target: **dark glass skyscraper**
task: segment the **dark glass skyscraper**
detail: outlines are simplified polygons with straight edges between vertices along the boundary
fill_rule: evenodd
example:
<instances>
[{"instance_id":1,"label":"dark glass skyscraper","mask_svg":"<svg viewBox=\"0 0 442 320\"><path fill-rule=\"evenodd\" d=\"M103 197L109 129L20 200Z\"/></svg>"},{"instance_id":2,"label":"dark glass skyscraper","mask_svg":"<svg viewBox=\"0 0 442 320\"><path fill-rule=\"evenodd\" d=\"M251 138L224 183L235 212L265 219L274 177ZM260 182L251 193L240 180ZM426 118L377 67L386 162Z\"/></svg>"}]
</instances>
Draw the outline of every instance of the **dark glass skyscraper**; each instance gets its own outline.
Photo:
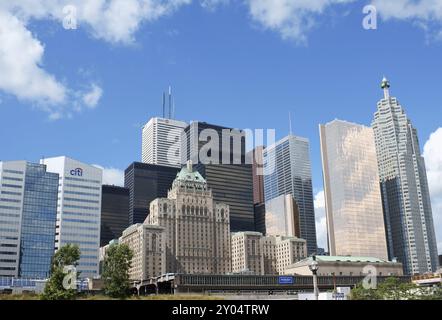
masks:
<instances>
[{"instance_id":1,"label":"dark glass skyscraper","mask_svg":"<svg viewBox=\"0 0 442 320\"><path fill-rule=\"evenodd\" d=\"M46 166L22 161L10 161L0 163L0 276L44 279L49 277L51 259L54 254L59 174L46 172Z\"/></svg>"},{"instance_id":2,"label":"dark glass skyscraper","mask_svg":"<svg viewBox=\"0 0 442 320\"><path fill-rule=\"evenodd\" d=\"M58 182L59 178L58 174L46 172L46 168L44 165L28 163L26 170L23 203L23 212L22 216L20 250L19 277L28 278L48 278L50 272L51 260L54 253L57 200L58 192Z\"/></svg>"},{"instance_id":3,"label":"dark glass skyscraper","mask_svg":"<svg viewBox=\"0 0 442 320\"><path fill-rule=\"evenodd\" d=\"M254 216L253 189L252 164L247 164L245 150L245 134L242 130L238 130L210 124L203 122L192 122L184 131L184 135L181 140L182 144L182 162L184 163L188 160L192 160L195 167L203 176L212 190L215 201L217 201L228 204L230 208L230 225L231 231L251 231L255 230ZM207 156L207 159L201 159L200 155Z\"/></svg>"},{"instance_id":4,"label":"dark glass skyscraper","mask_svg":"<svg viewBox=\"0 0 442 320\"><path fill-rule=\"evenodd\" d=\"M114 239L118 239L126 228L129 227L129 196L130 192L128 188L119 187L117 186L103 185L102 190L101 217L100 246L104 246Z\"/></svg>"},{"instance_id":5,"label":"dark glass skyscraper","mask_svg":"<svg viewBox=\"0 0 442 320\"><path fill-rule=\"evenodd\" d=\"M168 190L170 189L175 178L180 169L171 167L133 162L125 171L125 187L129 189L129 225L139 223L143 223L149 213L150 202L158 198L162 198L167 197Z\"/></svg>"}]
</instances>

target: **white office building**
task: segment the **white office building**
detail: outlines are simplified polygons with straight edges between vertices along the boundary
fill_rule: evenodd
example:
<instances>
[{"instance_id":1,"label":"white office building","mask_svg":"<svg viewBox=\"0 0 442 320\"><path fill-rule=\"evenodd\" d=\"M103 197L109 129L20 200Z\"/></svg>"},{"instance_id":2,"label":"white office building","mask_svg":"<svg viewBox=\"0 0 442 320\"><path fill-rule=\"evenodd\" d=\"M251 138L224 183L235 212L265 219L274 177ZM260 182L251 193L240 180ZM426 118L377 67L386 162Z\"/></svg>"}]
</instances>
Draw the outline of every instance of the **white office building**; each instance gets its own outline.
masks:
<instances>
[{"instance_id":1,"label":"white office building","mask_svg":"<svg viewBox=\"0 0 442 320\"><path fill-rule=\"evenodd\" d=\"M59 182L57 216L55 244L56 250L66 244L78 244L81 251L81 255L77 271L81 272L80 278L92 278L99 275L99 257L100 239L101 207L102 179L102 170L96 167L65 157L57 157L55 158L44 159L40 161L47 166L47 170L59 174Z\"/></svg>"},{"instance_id":2,"label":"white office building","mask_svg":"<svg viewBox=\"0 0 442 320\"><path fill-rule=\"evenodd\" d=\"M368 256L388 260L388 255L378 169L374 135L372 128L339 120L335 120L325 125L320 125L321 150L322 158L329 248L331 256Z\"/></svg>"},{"instance_id":3,"label":"white office building","mask_svg":"<svg viewBox=\"0 0 442 320\"><path fill-rule=\"evenodd\" d=\"M143 163L167 166L181 168L181 138L183 131L187 126L187 123L175 120L155 117L150 119L148 123L143 127L142 134L142 161Z\"/></svg>"}]
</instances>

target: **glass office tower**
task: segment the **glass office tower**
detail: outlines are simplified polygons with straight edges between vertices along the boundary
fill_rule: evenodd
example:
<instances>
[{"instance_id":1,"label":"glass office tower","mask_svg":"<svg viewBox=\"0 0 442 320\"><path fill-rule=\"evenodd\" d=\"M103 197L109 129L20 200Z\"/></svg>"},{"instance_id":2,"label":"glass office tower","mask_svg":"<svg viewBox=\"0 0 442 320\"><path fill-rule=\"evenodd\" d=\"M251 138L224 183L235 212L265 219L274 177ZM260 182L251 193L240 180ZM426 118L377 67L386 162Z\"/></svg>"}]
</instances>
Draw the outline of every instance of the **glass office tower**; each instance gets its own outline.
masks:
<instances>
[{"instance_id":1,"label":"glass office tower","mask_svg":"<svg viewBox=\"0 0 442 320\"><path fill-rule=\"evenodd\" d=\"M44 279L49 277L51 262L54 252L54 248L57 208L58 182L59 176L55 173L46 172L46 166L22 161L0 162L0 190L1 195L0 202L0 276L10 276L24 278Z\"/></svg>"},{"instance_id":2,"label":"glass office tower","mask_svg":"<svg viewBox=\"0 0 442 320\"><path fill-rule=\"evenodd\" d=\"M209 186L212 190L215 201L228 204L230 209L230 225L231 231L255 231L253 189L253 179L252 162L247 163L245 149L246 144L244 131L210 124L203 122L192 122L184 131L182 139L182 163L186 163L190 159L195 166L195 170L199 171L206 180ZM207 159L201 159L202 156L207 156Z\"/></svg>"},{"instance_id":3,"label":"glass office tower","mask_svg":"<svg viewBox=\"0 0 442 320\"><path fill-rule=\"evenodd\" d=\"M270 200L265 203L265 236L271 236L300 237L299 210L295 200L291 194L285 194Z\"/></svg>"},{"instance_id":4,"label":"glass office tower","mask_svg":"<svg viewBox=\"0 0 442 320\"><path fill-rule=\"evenodd\" d=\"M384 78L381 86L384 91L384 98L379 101L372 125L374 131L381 187L387 234L387 242L390 258L397 258L403 265L405 274L419 274L435 271L438 264L436 240L424 158L421 155L417 132L408 118L404 110L395 97L391 97L389 92L390 84L388 80Z\"/></svg>"},{"instance_id":5,"label":"glass office tower","mask_svg":"<svg viewBox=\"0 0 442 320\"><path fill-rule=\"evenodd\" d=\"M317 246L314 205L312 182L311 167L309 152L309 143L308 139L290 135L272 145L266 148L263 153L264 171L264 189L265 201L267 202L281 195L291 194L298 205L300 225L300 237L307 241L307 245L308 255L317 252Z\"/></svg>"},{"instance_id":6,"label":"glass office tower","mask_svg":"<svg viewBox=\"0 0 442 320\"><path fill-rule=\"evenodd\" d=\"M125 229L129 227L129 199L130 189L111 185L102 185L101 219L100 247L107 245L111 240L118 239L122 234Z\"/></svg>"},{"instance_id":7,"label":"glass office tower","mask_svg":"<svg viewBox=\"0 0 442 320\"><path fill-rule=\"evenodd\" d=\"M157 165L134 162L125 170L125 187L129 189L129 225L140 223L143 223L150 212L150 202L158 198L162 198L167 197L167 194L176 176L180 169L174 167Z\"/></svg>"},{"instance_id":8,"label":"glass office tower","mask_svg":"<svg viewBox=\"0 0 442 320\"><path fill-rule=\"evenodd\" d=\"M330 256L363 256L380 258L384 260L388 259L385 230L376 153L372 128L339 120L335 120L325 125L320 125L321 153L322 157L328 238Z\"/></svg>"}]
</instances>

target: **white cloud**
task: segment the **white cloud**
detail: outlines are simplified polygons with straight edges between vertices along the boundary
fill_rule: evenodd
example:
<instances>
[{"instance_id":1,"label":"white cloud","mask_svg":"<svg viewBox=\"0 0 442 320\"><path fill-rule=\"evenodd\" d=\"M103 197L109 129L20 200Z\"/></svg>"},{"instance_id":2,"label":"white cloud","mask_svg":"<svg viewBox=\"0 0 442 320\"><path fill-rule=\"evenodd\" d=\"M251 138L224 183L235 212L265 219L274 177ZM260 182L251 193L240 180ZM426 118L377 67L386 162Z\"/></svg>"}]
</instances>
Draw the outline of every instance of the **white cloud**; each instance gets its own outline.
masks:
<instances>
[{"instance_id":1,"label":"white cloud","mask_svg":"<svg viewBox=\"0 0 442 320\"><path fill-rule=\"evenodd\" d=\"M17 0L13 1L0 1L0 90L8 94L14 95L20 100L28 102L49 113L50 119L56 119L66 116L70 117L74 112L78 112L85 108L95 108L102 94L101 88L91 83L91 91L85 94L68 87L66 83L62 82L44 68L44 46L28 28L29 22L37 20L54 20L62 25L67 13L62 10L68 5L76 7L76 15L70 18L76 18L78 28L86 28L93 37L115 44L131 44L134 40L134 36L144 22L149 22L171 13L183 5L189 4L192 0L42 0Z\"/></svg>"},{"instance_id":2,"label":"white cloud","mask_svg":"<svg viewBox=\"0 0 442 320\"><path fill-rule=\"evenodd\" d=\"M102 88L95 84L92 84L91 89L90 91L83 95L83 101L86 106L90 108L95 108L97 105L102 96L103 92Z\"/></svg>"},{"instance_id":3,"label":"white cloud","mask_svg":"<svg viewBox=\"0 0 442 320\"><path fill-rule=\"evenodd\" d=\"M0 89L6 92L14 95L21 100L29 100L37 102L50 113L58 112L58 106L64 102L67 94L67 90L64 85L59 82L41 67L44 51L44 47L26 28L23 22L11 14L0 10L0 41L1 45L0 54Z\"/></svg>"},{"instance_id":4,"label":"white cloud","mask_svg":"<svg viewBox=\"0 0 442 320\"><path fill-rule=\"evenodd\" d=\"M429 186L432 204L433 216L439 253L442 253L442 128L440 128L430 135L430 137L424 146L424 150L423 154L425 159Z\"/></svg>"},{"instance_id":5,"label":"white cloud","mask_svg":"<svg viewBox=\"0 0 442 320\"><path fill-rule=\"evenodd\" d=\"M106 185L124 186L124 171L114 168L106 168L99 165L92 165L103 170L103 184Z\"/></svg>"},{"instance_id":6,"label":"white cloud","mask_svg":"<svg viewBox=\"0 0 442 320\"><path fill-rule=\"evenodd\" d=\"M302 43L306 41L306 34L316 25L316 19L319 15L323 14L325 10L334 5L352 2L355 0L275 0L271 1L265 0L246 0L249 7L250 14L253 20L261 24L264 28L279 32L283 39L287 39Z\"/></svg>"},{"instance_id":7,"label":"white cloud","mask_svg":"<svg viewBox=\"0 0 442 320\"><path fill-rule=\"evenodd\" d=\"M442 38L442 1L438 0L397 0L393 1L377 0L372 0L372 4L376 7L379 13L384 20L389 20L393 19L414 22L416 26L423 28L428 33L435 38Z\"/></svg>"},{"instance_id":8,"label":"white cloud","mask_svg":"<svg viewBox=\"0 0 442 320\"><path fill-rule=\"evenodd\" d=\"M81 27L83 26L88 27L94 37L113 43L131 43L134 39L134 35L139 29L142 23L152 21L173 12L183 5L190 4L192 0L80 0L17 0L13 1L3 1L0 5L0 10L6 10L12 12L23 19L27 20L31 18L38 19L50 19L62 22L66 16L62 9L69 5L76 8L76 14L77 24Z\"/></svg>"},{"instance_id":9,"label":"white cloud","mask_svg":"<svg viewBox=\"0 0 442 320\"><path fill-rule=\"evenodd\" d=\"M200 5L204 8L210 11L214 11L218 6L222 5L226 5L230 3L230 0L200 0Z\"/></svg>"},{"instance_id":10,"label":"white cloud","mask_svg":"<svg viewBox=\"0 0 442 320\"><path fill-rule=\"evenodd\" d=\"M318 247L324 248L328 252L327 239L327 228L326 223L325 206L325 202L324 191L319 191L315 196L314 202L315 212L316 225L317 239L317 243Z\"/></svg>"}]
</instances>

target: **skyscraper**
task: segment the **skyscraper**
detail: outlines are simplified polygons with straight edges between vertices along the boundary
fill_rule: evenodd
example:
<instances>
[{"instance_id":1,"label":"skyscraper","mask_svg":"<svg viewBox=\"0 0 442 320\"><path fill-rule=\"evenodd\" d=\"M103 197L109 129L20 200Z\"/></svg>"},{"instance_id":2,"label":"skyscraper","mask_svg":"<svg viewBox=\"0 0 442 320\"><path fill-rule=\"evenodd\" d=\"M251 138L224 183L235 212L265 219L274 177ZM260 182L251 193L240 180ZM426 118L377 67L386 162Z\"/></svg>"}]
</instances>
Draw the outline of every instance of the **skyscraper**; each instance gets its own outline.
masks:
<instances>
[{"instance_id":1,"label":"skyscraper","mask_svg":"<svg viewBox=\"0 0 442 320\"><path fill-rule=\"evenodd\" d=\"M368 256L387 260L388 256L378 170L374 136L372 128L339 120L335 120L325 125L320 125L321 152L322 158L329 248L331 256Z\"/></svg>"},{"instance_id":2,"label":"skyscraper","mask_svg":"<svg viewBox=\"0 0 442 320\"><path fill-rule=\"evenodd\" d=\"M174 167L164 166L134 162L125 171L125 187L129 189L129 225L140 223L143 223L146 218L149 214L149 210L150 202L161 197L166 197L169 189L170 189L179 169Z\"/></svg>"},{"instance_id":3,"label":"skyscraper","mask_svg":"<svg viewBox=\"0 0 442 320\"><path fill-rule=\"evenodd\" d=\"M293 195L295 200L298 205L300 225L300 238L307 240L307 246L308 254L316 253L317 247L314 206L310 158L309 153L309 143L308 139L290 135L272 145L266 148L263 153L264 169L264 193L266 202L279 196L289 194Z\"/></svg>"},{"instance_id":4,"label":"skyscraper","mask_svg":"<svg viewBox=\"0 0 442 320\"><path fill-rule=\"evenodd\" d=\"M55 231L57 211L58 178L57 174L47 172L45 166L24 161L9 161L0 163L0 276L44 279L49 277L52 257L54 253Z\"/></svg>"},{"instance_id":5,"label":"skyscraper","mask_svg":"<svg viewBox=\"0 0 442 320\"><path fill-rule=\"evenodd\" d=\"M437 248L424 158L421 155L417 132L408 118L404 110L395 97L391 97L389 92L390 84L388 80L384 78L381 86L384 91L384 97L378 102L372 125L374 132L386 227L388 249L390 258L397 258L404 266L404 272L408 274L415 274L435 271L437 267Z\"/></svg>"},{"instance_id":6,"label":"skyscraper","mask_svg":"<svg viewBox=\"0 0 442 320\"><path fill-rule=\"evenodd\" d=\"M182 139L182 163L191 160L195 164L195 168L204 177L212 191L215 201L222 202L228 204L230 209L230 225L231 231L249 231L255 229L254 217L252 164L246 164L245 143L245 133L241 130L233 129L201 122L192 122L184 131L184 135Z\"/></svg>"},{"instance_id":7,"label":"skyscraper","mask_svg":"<svg viewBox=\"0 0 442 320\"><path fill-rule=\"evenodd\" d=\"M129 227L129 197L130 191L129 189L116 186L106 185L102 185L101 219L100 246L105 246L112 240L117 239L121 236L124 230Z\"/></svg>"},{"instance_id":8,"label":"skyscraper","mask_svg":"<svg viewBox=\"0 0 442 320\"><path fill-rule=\"evenodd\" d=\"M80 278L92 278L98 276L99 272L99 258L100 236L101 212L102 184L102 170L98 168L64 156L54 158L42 159L41 163L46 165L48 171L59 174L58 202L55 247L57 250L61 247L67 244L76 244L80 247L81 254L77 270L80 274Z\"/></svg>"},{"instance_id":9,"label":"skyscraper","mask_svg":"<svg viewBox=\"0 0 442 320\"><path fill-rule=\"evenodd\" d=\"M143 127L142 138L142 161L143 163L181 168L181 140L182 132L187 125L185 122L169 119L155 117L149 120L149 122Z\"/></svg>"}]
</instances>

